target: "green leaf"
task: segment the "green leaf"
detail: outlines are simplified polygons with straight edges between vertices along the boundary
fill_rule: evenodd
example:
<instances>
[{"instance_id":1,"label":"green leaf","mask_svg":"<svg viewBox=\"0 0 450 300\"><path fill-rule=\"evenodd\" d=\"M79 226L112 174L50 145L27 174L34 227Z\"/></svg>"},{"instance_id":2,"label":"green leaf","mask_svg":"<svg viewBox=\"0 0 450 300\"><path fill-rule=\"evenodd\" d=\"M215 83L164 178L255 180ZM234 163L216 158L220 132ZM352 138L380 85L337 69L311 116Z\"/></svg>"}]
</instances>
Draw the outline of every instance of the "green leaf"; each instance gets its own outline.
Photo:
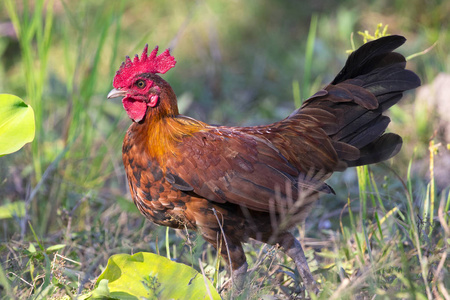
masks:
<instances>
[{"instance_id":1,"label":"green leaf","mask_svg":"<svg viewBox=\"0 0 450 300\"><path fill-rule=\"evenodd\" d=\"M18 151L25 144L33 141L35 133L35 122L33 109L17 96L6 94L0 94L0 156Z\"/></svg>"},{"instance_id":2,"label":"green leaf","mask_svg":"<svg viewBox=\"0 0 450 300\"><path fill-rule=\"evenodd\" d=\"M61 249L67 246L64 244L57 244L52 246L51 246L46 249L46 252L53 252Z\"/></svg>"},{"instance_id":3,"label":"green leaf","mask_svg":"<svg viewBox=\"0 0 450 300\"><path fill-rule=\"evenodd\" d=\"M28 250L30 253L36 253L36 249L34 245L31 243L30 244Z\"/></svg>"},{"instance_id":4,"label":"green leaf","mask_svg":"<svg viewBox=\"0 0 450 300\"><path fill-rule=\"evenodd\" d=\"M92 293L91 297L94 299L114 299L110 297L110 292L108 286L108 280L106 279L102 279L98 284L98 286Z\"/></svg>"},{"instance_id":5,"label":"green leaf","mask_svg":"<svg viewBox=\"0 0 450 300\"><path fill-rule=\"evenodd\" d=\"M221 299L219 295L209 280L192 268L186 265L174 262L164 257L151 253L140 252L131 256L127 254L119 254L111 256L109 260L106 268L97 280L98 287L105 291L104 282L103 280L107 279L109 292L108 297L116 299L140 299L144 298L148 299ZM208 289L210 293L211 298L208 293Z\"/></svg>"},{"instance_id":6,"label":"green leaf","mask_svg":"<svg viewBox=\"0 0 450 300\"><path fill-rule=\"evenodd\" d=\"M0 220L3 219L11 218L14 216L16 216L20 218L24 216L25 214L25 202L23 201L17 201L3 205L0 206Z\"/></svg>"}]
</instances>

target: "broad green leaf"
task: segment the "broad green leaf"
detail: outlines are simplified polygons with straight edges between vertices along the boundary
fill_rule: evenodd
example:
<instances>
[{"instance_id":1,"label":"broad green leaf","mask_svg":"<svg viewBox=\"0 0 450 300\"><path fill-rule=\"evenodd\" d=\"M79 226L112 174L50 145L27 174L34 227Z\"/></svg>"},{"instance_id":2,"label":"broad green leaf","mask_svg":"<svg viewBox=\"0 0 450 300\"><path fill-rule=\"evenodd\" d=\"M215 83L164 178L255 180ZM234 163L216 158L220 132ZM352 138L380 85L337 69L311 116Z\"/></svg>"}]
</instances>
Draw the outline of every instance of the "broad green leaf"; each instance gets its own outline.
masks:
<instances>
[{"instance_id":1,"label":"broad green leaf","mask_svg":"<svg viewBox=\"0 0 450 300\"><path fill-rule=\"evenodd\" d=\"M35 133L35 122L33 109L17 96L6 94L0 94L0 156L18 151L25 144L33 141Z\"/></svg>"},{"instance_id":2,"label":"broad green leaf","mask_svg":"<svg viewBox=\"0 0 450 300\"><path fill-rule=\"evenodd\" d=\"M10 203L0 206L0 220L3 219L12 218L13 216L22 217L25 215L25 202L23 201L16 201L11 203Z\"/></svg>"},{"instance_id":3,"label":"broad green leaf","mask_svg":"<svg viewBox=\"0 0 450 300\"><path fill-rule=\"evenodd\" d=\"M219 295L211 283L208 279L204 279L203 275L192 268L186 265L174 262L164 257L151 253L140 252L131 256L127 254L121 254L113 255L108 261L107 267L97 280L99 287L102 280L107 279L109 292L107 296L113 299L198 299L221 299ZM208 294L209 289L211 297Z\"/></svg>"}]
</instances>

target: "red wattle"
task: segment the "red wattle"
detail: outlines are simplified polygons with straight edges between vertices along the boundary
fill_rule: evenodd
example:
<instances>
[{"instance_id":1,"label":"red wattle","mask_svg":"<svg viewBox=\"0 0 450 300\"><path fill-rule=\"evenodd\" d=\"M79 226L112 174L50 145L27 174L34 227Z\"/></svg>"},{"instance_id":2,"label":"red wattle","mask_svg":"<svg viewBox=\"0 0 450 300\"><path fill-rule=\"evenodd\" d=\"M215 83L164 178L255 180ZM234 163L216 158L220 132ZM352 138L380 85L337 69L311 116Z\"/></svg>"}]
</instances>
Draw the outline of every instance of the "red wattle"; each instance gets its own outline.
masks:
<instances>
[{"instance_id":1,"label":"red wattle","mask_svg":"<svg viewBox=\"0 0 450 300\"><path fill-rule=\"evenodd\" d=\"M147 109L147 105L145 102L139 101L134 101L127 97L124 97L122 101L124 109L125 109L129 117L136 122L137 122L141 121L144 117Z\"/></svg>"}]
</instances>

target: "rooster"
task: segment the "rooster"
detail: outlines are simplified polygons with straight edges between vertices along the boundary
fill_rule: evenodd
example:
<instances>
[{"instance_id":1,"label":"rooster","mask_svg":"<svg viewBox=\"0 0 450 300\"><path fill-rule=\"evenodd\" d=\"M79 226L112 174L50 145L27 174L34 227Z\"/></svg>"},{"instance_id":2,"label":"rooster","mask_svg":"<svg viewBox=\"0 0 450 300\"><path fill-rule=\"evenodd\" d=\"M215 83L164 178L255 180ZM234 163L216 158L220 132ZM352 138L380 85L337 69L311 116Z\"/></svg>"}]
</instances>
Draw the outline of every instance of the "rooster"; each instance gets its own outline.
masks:
<instances>
[{"instance_id":1,"label":"rooster","mask_svg":"<svg viewBox=\"0 0 450 300\"><path fill-rule=\"evenodd\" d=\"M127 56L114 77L113 87L107 98L122 97L123 107L133 122L125 136L123 146L123 161L133 201L144 216L157 224L174 228L197 230L205 240L218 250L230 268L232 281L238 289L243 286L248 266L242 244L250 238L270 244L279 244L295 263L306 289L317 293L318 287L309 269L301 244L288 230L296 224L304 220L321 193L335 193L324 181L333 173L351 167L376 163L389 159L398 153L402 144L401 137L393 133L384 133L390 121L384 112L400 100L404 91L418 87L421 81L414 72L405 69L406 61L403 55L393 51L406 41L403 36L387 36L363 45L349 56L345 65L332 82L305 101L303 105L283 120L269 125L250 127L216 126L179 114L176 95L170 85L157 74L164 74L177 63L168 49L157 56L158 46L148 55L147 44L140 57L136 55L133 60Z\"/></svg>"}]
</instances>

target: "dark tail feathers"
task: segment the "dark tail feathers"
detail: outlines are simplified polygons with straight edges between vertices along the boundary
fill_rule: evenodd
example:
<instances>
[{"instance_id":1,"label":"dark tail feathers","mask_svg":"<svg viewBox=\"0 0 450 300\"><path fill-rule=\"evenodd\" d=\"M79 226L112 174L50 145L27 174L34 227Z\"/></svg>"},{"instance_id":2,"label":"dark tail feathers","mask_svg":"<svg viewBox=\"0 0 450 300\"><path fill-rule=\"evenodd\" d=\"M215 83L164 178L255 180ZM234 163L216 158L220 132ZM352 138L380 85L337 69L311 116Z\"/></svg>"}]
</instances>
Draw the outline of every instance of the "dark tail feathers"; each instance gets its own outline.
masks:
<instances>
[{"instance_id":1,"label":"dark tail feathers","mask_svg":"<svg viewBox=\"0 0 450 300\"><path fill-rule=\"evenodd\" d=\"M390 119L382 113L400 100L404 91L420 86L420 80L414 72L405 69L406 61L403 55L392 51L399 47L407 40L403 36L393 36L383 37L374 41L366 43L350 55L344 67L330 85L306 101L301 109L311 111L322 124L324 129L331 139L340 159L349 167L374 163L386 160L398 153L401 148L402 140L400 136L392 133L384 133L390 121Z\"/></svg>"}]
</instances>

